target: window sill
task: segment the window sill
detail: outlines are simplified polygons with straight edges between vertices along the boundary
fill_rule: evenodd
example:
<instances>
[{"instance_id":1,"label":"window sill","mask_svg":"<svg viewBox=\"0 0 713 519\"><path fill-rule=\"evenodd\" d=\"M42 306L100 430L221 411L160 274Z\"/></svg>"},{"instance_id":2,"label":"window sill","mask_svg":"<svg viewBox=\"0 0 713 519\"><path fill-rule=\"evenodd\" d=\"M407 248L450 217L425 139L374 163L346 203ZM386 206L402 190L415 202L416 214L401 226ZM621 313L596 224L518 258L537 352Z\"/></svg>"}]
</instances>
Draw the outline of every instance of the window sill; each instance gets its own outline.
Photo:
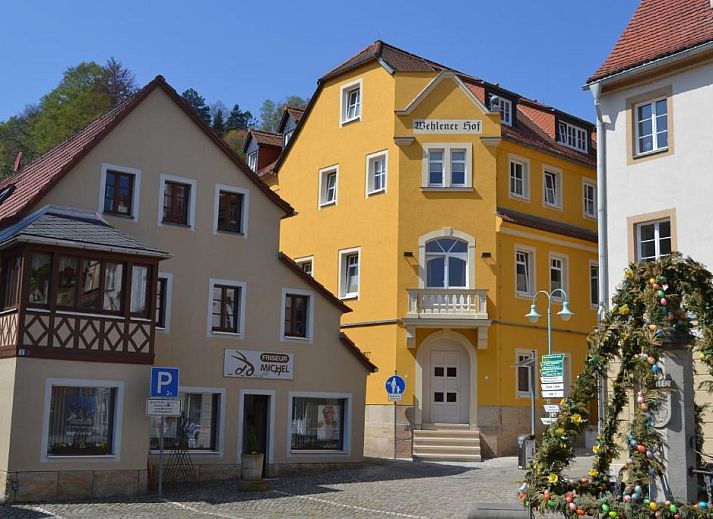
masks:
<instances>
[{"instance_id":1,"label":"window sill","mask_svg":"<svg viewBox=\"0 0 713 519\"><path fill-rule=\"evenodd\" d=\"M281 338L281 342L305 343L307 343L311 344L313 342L312 337L307 337L287 336L282 336Z\"/></svg>"},{"instance_id":2,"label":"window sill","mask_svg":"<svg viewBox=\"0 0 713 519\"><path fill-rule=\"evenodd\" d=\"M242 338L242 333L230 332L215 331L211 331L209 335L209 337L231 337Z\"/></svg>"},{"instance_id":3,"label":"window sill","mask_svg":"<svg viewBox=\"0 0 713 519\"><path fill-rule=\"evenodd\" d=\"M550 204L546 202L542 204L545 208L554 210L562 212L563 210L562 206L560 205L558 205Z\"/></svg>"},{"instance_id":4,"label":"window sill","mask_svg":"<svg viewBox=\"0 0 713 519\"><path fill-rule=\"evenodd\" d=\"M386 189L385 188L377 190L367 192L367 197L371 197L371 196L380 194L384 194L386 193Z\"/></svg>"},{"instance_id":5,"label":"window sill","mask_svg":"<svg viewBox=\"0 0 713 519\"><path fill-rule=\"evenodd\" d=\"M524 202L530 202L530 197L528 196L519 195L511 192L509 192L509 198L512 199Z\"/></svg>"},{"instance_id":6,"label":"window sill","mask_svg":"<svg viewBox=\"0 0 713 519\"><path fill-rule=\"evenodd\" d=\"M290 455L306 455L310 456L321 455L337 455L342 456L351 454L350 452L345 450L290 450Z\"/></svg>"},{"instance_id":7,"label":"window sill","mask_svg":"<svg viewBox=\"0 0 713 519\"><path fill-rule=\"evenodd\" d=\"M163 220L159 223L163 226L181 228L192 230L195 228L192 224L187 224L168 221Z\"/></svg>"},{"instance_id":8,"label":"window sill","mask_svg":"<svg viewBox=\"0 0 713 519\"><path fill-rule=\"evenodd\" d=\"M155 329L156 333L167 334L170 332L170 329L156 326Z\"/></svg>"},{"instance_id":9,"label":"window sill","mask_svg":"<svg viewBox=\"0 0 713 519\"><path fill-rule=\"evenodd\" d=\"M633 157L634 160L641 158L648 157L659 154L662 154L667 152L671 150L667 146L666 148L662 148L645 152L640 153L636 153Z\"/></svg>"},{"instance_id":10,"label":"window sill","mask_svg":"<svg viewBox=\"0 0 713 519\"><path fill-rule=\"evenodd\" d=\"M220 229L216 229L214 233L218 235L235 236L245 238L245 234L241 231L240 232L236 231L232 231Z\"/></svg>"},{"instance_id":11,"label":"window sill","mask_svg":"<svg viewBox=\"0 0 713 519\"><path fill-rule=\"evenodd\" d=\"M209 450L193 449L188 450L189 455L198 455L202 456L206 455L211 456L222 456L224 452L218 451ZM156 449L152 449L149 451L149 455L154 455L156 456L160 455L160 450ZM164 455L172 449L164 448Z\"/></svg>"},{"instance_id":12,"label":"window sill","mask_svg":"<svg viewBox=\"0 0 713 519\"><path fill-rule=\"evenodd\" d=\"M475 188L471 187L459 186L454 187L442 186L422 186L421 189L422 192L473 192Z\"/></svg>"},{"instance_id":13,"label":"window sill","mask_svg":"<svg viewBox=\"0 0 713 519\"><path fill-rule=\"evenodd\" d=\"M132 220L136 220L134 216L129 214L124 214L107 211L103 211L102 215L105 215L120 218Z\"/></svg>"},{"instance_id":14,"label":"window sill","mask_svg":"<svg viewBox=\"0 0 713 519\"><path fill-rule=\"evenodd\" d=\"M111 314L93 313L68 310L62 310L58 309L55 313L59 315L77 316L91 318L105 318L118 320L122 320L126 319L123 315ZM131 320L136 319L134 318L130 318Z\"/></svg>"},{"instance_id":15,"label":"window sill","mask_svg":"<svg viewBox=\"0 0 713 519\"><path fill-rule=\"evenodd\" d=\"M357 293L353 294L346 294L342 296L339 297L340 300L358 300L359 298L359 294Z\"/></svg>"},{"instance_id":16,"label":"window sill","mask_svg":"<svg viewBox=\"0 0 713 519\"><path fill-rule=\"evenodd\" d=\"M361 115L349 119L343 120L340 122L340 126L343 127L352 123L353 123L357 122L361 120Z\"/></svg>"},{"instance_id":17,"label":"window sill","mask_svg":"<svg viewBox=\"0 0 713 519\"><path fill-rule=\"evenodd\" d=\"M74 461L87 460L97 461L104 460L115 460L118 458L116 454L109 454L105 455L68 455L64 456L60 455L47 455L45 459L49 462L54 462L68 460Z\"/></svg>"},{"instance_id":18,"label":"window sill","mask_svg":"<svg viewBox=\"0 0 713 519\"><path fill-rule=\"evenodd\" d=\"M331 201L329 202L320 202L319 204L319 209L332 206L336 206L336 201Z\"/></svg>"}]
</instances>

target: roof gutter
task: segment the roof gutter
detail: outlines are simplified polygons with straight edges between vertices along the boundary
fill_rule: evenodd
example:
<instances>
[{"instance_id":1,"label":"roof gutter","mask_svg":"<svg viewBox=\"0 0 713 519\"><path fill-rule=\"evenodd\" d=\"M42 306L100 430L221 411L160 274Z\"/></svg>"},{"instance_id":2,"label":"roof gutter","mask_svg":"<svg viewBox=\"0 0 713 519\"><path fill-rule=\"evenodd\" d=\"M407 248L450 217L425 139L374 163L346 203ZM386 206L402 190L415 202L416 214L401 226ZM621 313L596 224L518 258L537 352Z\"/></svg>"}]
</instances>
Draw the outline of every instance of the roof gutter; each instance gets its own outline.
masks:
<instances>
[{"instance_id":1,"label":"roof gutter","mask_svg":"<svg viewBox=\"0 0 713 519\"><path fill-rule=\"evenodd\" d=\"M24 243L74 248L78 249L131 255L149 257L155 257L163 259L171 258L171 254L161 251L157 251L134 249L79 242L71 240L65 240L28 235L21 234L6 241L0 244L0 249L6 249L18 243Z\"/></svg>"},{"instance_id":2,"label":"roof gutter","mask_svg":"<svg viewBox=\"0 0 713 519\"><path fill-rule=\"evenodd\" d=\"M585 90L589 89L593 84L598 83L602 85L616 81L622 80L674 62L683 59L696 56L704 53L713 50L713 41L709 41L676 53L650 61L638 66L597 79L588 82L581 88Z\"/></svg>"}]
</instances>

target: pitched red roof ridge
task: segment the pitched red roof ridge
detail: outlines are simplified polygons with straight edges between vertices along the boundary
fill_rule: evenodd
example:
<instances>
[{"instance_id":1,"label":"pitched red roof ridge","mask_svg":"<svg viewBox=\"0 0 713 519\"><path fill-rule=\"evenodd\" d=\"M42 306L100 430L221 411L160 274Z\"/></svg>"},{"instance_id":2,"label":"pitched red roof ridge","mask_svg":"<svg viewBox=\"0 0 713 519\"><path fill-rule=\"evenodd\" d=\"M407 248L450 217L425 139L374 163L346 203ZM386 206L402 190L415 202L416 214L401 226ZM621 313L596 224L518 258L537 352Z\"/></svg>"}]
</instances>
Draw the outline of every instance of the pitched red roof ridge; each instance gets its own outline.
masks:
<instances>
[{"instance_id":1,"label":"pitched red roof ridge","mask_svg":"<svg viewBox=\"0 0 713 519\"><path fill-rule=\"evenodd\" d=\"M378 367L369 360L368 358L356 345L344 332L340 332L340 339L345 346L347 346L372 374L378 371Z\"/></svg>"},{"instance_id":2,"label":"pitched red roof ridge","mask_svg":"<svg viewBox=\"0 0 713 519\"><path fill-rule=\"evenodd\" d=\"M709 0L641 0L630 20L606 59L593 75L587 79L587 84L627 71L654 61L686 51L713 41L713 8Z\"/></svg>"},{"instance_id":3,"label":"pitched red roof ridge","mask_svg":"<svg viewBox=\"0 0 713 519\"><path fill-rule=\"evenodd\" d=\"M0 206L0 224L6 224L18 219L50 190L107 135L151 93L157 88L161 88L238 167L242 170L269 199L280 207L289 215L294 214L294 209L267 186L207 124L199 118L195 112L167 82L163 76L157 75L154 79L125 101L93 120L72 136L58 144L0 183L0 189L10 185L15 185L16 189Z\"/></svg>"}]
</instances>

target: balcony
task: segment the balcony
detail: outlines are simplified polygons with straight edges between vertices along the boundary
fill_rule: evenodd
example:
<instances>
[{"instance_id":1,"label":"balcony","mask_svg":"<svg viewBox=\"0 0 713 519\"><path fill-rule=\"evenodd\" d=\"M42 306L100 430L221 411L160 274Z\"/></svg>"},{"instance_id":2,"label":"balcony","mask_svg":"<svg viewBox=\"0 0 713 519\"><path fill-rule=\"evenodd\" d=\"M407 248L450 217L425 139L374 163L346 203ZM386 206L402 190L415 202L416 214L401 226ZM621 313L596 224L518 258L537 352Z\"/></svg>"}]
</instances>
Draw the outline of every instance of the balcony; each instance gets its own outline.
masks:
<instances>
[{"instance_id":1,"label":"balcony","mask_svg":"<svg viewBox=\"0 0 713 519\"><path fill-rule=\"evenodd\" d=\"M487 308L487 299L488 291L484 289L434 288L425 288L421 289L408 289L409 304L408 312L404 321L408 334L408 347L415 347L415 329L419 327L458 328L478 328L478 348L484 348L487 344L487 330L491 322L488 317Z\"/></svg>"}]
</instances>

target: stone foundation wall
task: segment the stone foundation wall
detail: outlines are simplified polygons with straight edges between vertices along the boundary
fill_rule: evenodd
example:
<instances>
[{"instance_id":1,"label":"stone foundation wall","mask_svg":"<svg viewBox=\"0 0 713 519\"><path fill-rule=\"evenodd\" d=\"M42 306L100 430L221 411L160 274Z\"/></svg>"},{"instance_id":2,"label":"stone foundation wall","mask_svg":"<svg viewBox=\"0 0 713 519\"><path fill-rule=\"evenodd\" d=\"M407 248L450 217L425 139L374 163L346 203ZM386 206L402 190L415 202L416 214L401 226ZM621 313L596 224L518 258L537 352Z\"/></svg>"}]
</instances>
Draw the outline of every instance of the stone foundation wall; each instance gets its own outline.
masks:
<instances>
[{"instance_id":1,"label":"stone foundation wall","mask_svg":"<svg viewBox=\"0 0 713 519\"><path fill-rule=\"evenodd\" d=\"M396 406L396 434L394 434L394 405L366 405L365 418L364 447L364 456L379 458L410 458L412 454L412 431L414 427L414 406Z\"/></svg>"},{"instance_id":2,"label":"stone foundation wall","mask_svg":"<svg viewBox=\"0 0 713 519\"><path fill-rule=\"evenodd\" d=\"M0 476L0 502L29 502L64 501L122 496L133 496L145 494L147 490L147 470L105 470L99 471L83 470L73 471L50 471L10 472Z\"/></svg>"}]
</instances>

